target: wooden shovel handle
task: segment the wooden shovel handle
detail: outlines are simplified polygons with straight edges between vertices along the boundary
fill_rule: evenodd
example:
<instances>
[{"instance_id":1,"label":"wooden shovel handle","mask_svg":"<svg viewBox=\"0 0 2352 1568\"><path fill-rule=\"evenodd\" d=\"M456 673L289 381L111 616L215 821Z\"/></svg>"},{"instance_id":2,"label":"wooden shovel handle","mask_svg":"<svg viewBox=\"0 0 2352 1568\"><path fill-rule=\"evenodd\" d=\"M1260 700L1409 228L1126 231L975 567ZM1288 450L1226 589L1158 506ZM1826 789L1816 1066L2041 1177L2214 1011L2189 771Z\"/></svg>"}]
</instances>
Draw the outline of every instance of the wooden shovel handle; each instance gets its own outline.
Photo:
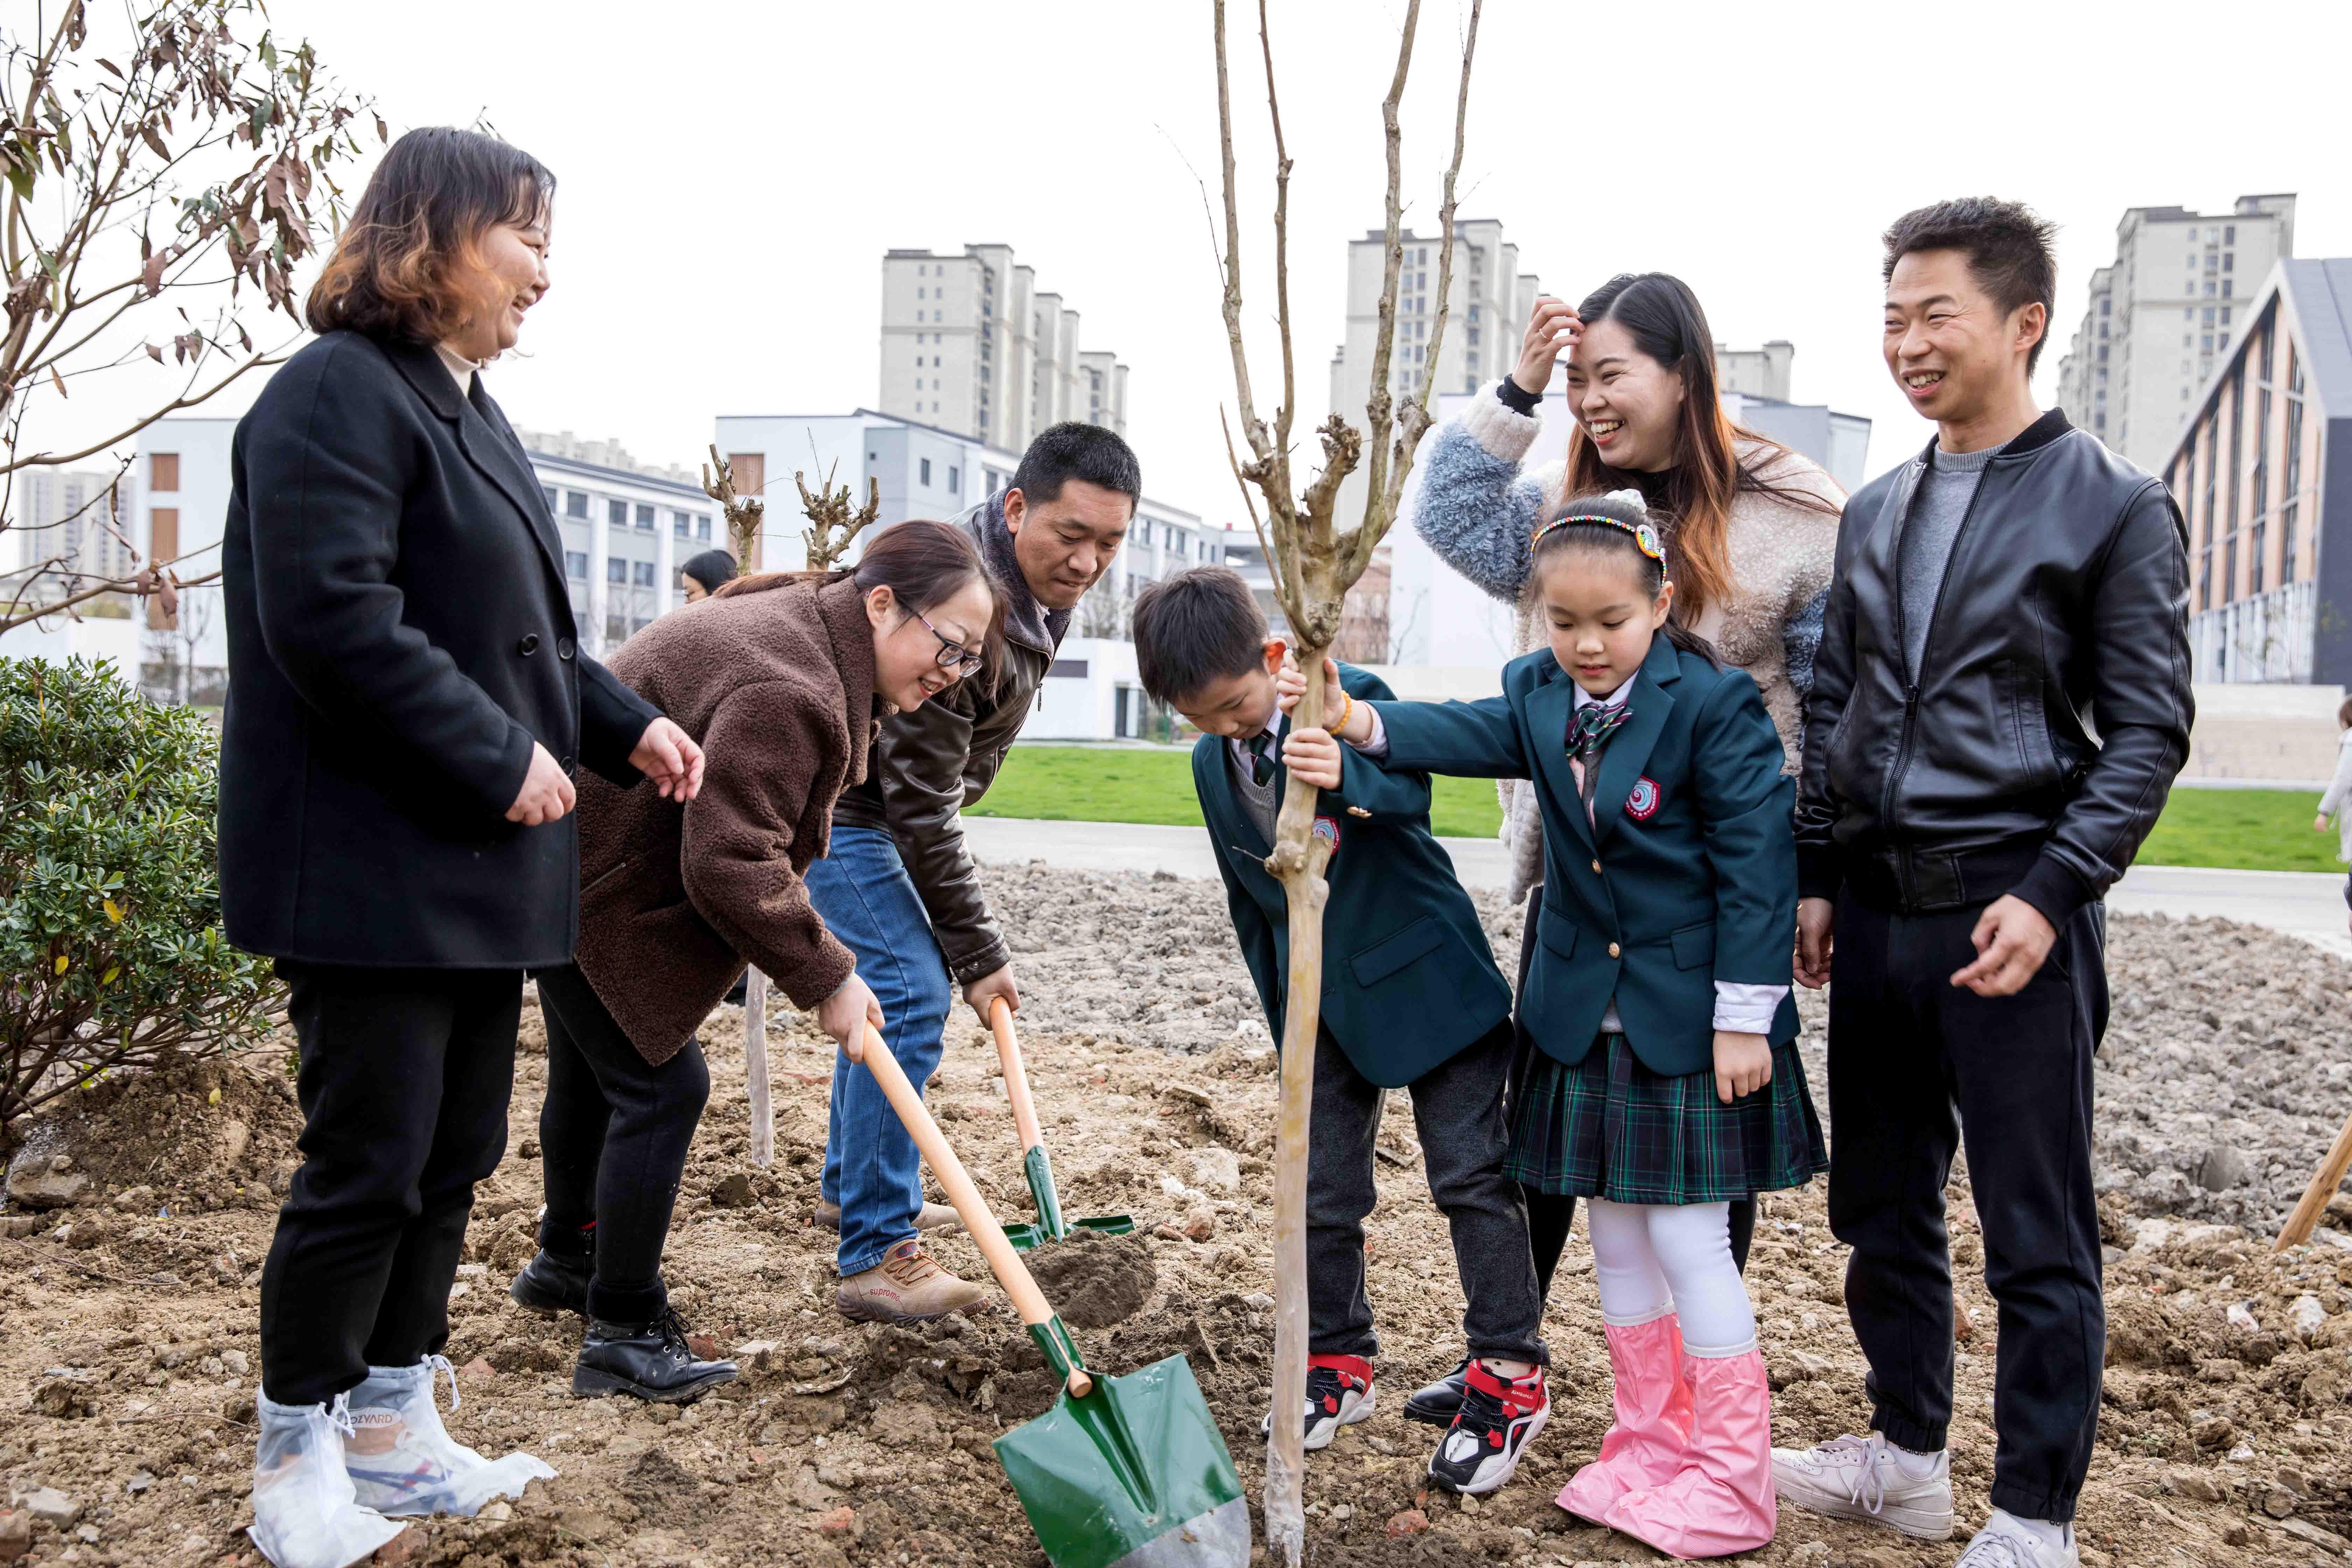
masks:
<instances>
[{"instance_id":1,"label":"wooden shovel handle","mask_svg":"<svg viewBox=\"0 0 2352 1568\"><path fill-rule=\"evenodd\" d=\"M1014 1034L1010 1005L1002 995L992 999L990 1022L998 1052L1016 1131L1024 1152L1043 1142L1026 1075L1024 1058Z\"/></svg>"},{"instance_id":2,"label":"wooden shovel handle","mask_svg":"<svg viewBox=\"0 0 2352 1568\"><path fill-rule=\"evenodd\" d=\"M969 1234L973 1238L1023 1322L1034 1328L1049 1323L1055 1315L960 1161L877 1031L870 1024L866 1026L863 1053L856 1058L875 1078L941 1184ZM1083 1369L1075 1369L1068 1381L1073 1396L1084 1398L1094 1384Z\"/></svg>"},{"instance_id":3,"label":"wooden shovel handle","mask_svg":"<svg viewBox=\"0 0 2352 1568\"><path fill-rule=\"evenodd\" d=\"M2306 1241L2317 1220L2352 1165L2352 1117L2347 1119L2285 1225L2274 1247L2274 1251L2282 1251Z\"/></svg>"}]
</instances>

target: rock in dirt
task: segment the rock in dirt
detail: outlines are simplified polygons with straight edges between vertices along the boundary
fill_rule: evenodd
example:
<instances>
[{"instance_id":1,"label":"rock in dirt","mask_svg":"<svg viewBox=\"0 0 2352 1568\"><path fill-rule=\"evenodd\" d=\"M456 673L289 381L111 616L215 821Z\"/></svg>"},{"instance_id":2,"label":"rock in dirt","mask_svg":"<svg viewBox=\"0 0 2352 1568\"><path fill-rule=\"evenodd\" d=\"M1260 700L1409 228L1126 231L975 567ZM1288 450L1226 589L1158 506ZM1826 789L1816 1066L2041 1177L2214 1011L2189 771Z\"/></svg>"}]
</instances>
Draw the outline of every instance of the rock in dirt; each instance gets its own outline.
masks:
<instances>
[{"instance_id":1,"label":"rock in dirt","mask_svg":"<svg viewBox=\"0 0 2352 1568\"><path fill-rule=\"evenodd\" d=\"M756 1200L749 1173L739 1171L727 1175L712 1188L709 1195L712 1205L719 1207L739 1208L751 1206Z\"/></svg>"},{"instance_id":2,"label":"rock in dirt","mask_svg":"<svg viewBox=\"0 0 2352 1568\"><path fill-rule=\"evenodd\" d=\"M1205 1190L1231 1194L1239 1192L1242 1175L1238 1156L1233 1152L1215 1144L1188 1152L1184 1161L1185 1179L1190 1185Z\"/></svg>"},{"instance_id":3,"label":"rock in dirt","mask_svg":"<svg viewBox=\"0 0 2352 1568\"><path fill-rule=\"evenodd\" d=\"M31 1539L31 1515L23 1510L0 1510L0 1562L11 1562L22 1557L29 1551Z\"/></svg>"},{"instance_id":4,"label":"rock in dirt","mask_svg":"<svg viewBox=\"0 0 2352 1568\"><path fill-rule=\"evenodd\" d=\"M2242 1185L2252 1177L2252 1166L2245 1154L2234 1147L2218 1146L2208 1151L2198 1165L2192 1178L2197 1186L2208 1192L2220 1193Z\"/></svg>"},{"instance_id":5,"label":"rock in dirt","mask_svg":"<svg viewBox=\"0 0 2352 1568\"><path fill-rule=\"evenodd\" d=\"M85 1506L52 1488L13 1486L10 1491L11 1507L22 1510L34 1520L49 1525L61 1531L69 1528L81 1518Z\"/></svg>"},{"instance_id":6,"label":"rock in dirt","mask_svg":"<svg viewBox=\"0 0 2352 1568\"><path fill-rule=\"evenodd\" d=\"M1431 1529L1431 1522L1426 1513L1419 1509L1407 1509L1391 1515L1385 1525L1384 1533L1392 1539L1425 1533Z\"/></svg>"},{"instance_id":7,"label":"rock in dirt","mask_svg":"<svg viewBox=\"0 0 2352 1568\"><path fill-rule=\"evenodd\" d=\"M92 1180L88 1173L79 1169L70 1154L43 1152L47 1142L36 1134L9 1166L5 1188L8 1199L27 1208L43 1209L68 1207L83 1201L90 1193Z\"/></svg>"},{"instance_id":8,"label":"rock in dirt","mask_svg":"<svg viewBox=\"0 0 2352 1568\"><path fill-rule=\"evenodd\" d=\"M1150 1247L1139 1237L1078 1231L1064 1241L1032 1254L1028 1262L1038 1285L1066 1323L1076 1329L1105 1329L1126 1321L1143 1306L1157 1283L1157 1270Z\"/></svg>"}]
</instances>

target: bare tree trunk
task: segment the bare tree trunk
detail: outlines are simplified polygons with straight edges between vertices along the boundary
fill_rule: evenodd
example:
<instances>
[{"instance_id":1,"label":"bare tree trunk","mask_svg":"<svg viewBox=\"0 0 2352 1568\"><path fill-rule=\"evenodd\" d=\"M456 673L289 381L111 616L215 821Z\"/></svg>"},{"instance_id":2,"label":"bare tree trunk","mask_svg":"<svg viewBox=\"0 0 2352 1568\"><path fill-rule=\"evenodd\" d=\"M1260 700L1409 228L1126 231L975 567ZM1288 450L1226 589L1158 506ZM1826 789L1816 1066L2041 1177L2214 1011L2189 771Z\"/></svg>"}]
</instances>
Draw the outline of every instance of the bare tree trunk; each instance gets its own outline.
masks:
<instances>
[{"instance_id":1,"label":"bare tree trunk","mask_svg":"<svg viewBox=\"0 0 2352 1568\"><path fill-rule=\"evenodd\" d=\"M763 973L754 966L747 971L744 1012L744 1038L751 1120L750 1157L754 1165L766 1169L773 1159L773 1127L766 1032L767 979Z\"/></svg>"},{"instance_id":2,"label":"bare tree trunk","mask_svg":"<svg viewBox=\"0 0 2352 1568\"><path fill-rule=\"evenodd\" d=\"M1388 384L1402 251L1400 108L1418 27L1419 0L1408 0L1394 73L1382 109L1387 172L1385 261L1367 419L1370 441L1336 411L1318 431L1324 465L1301 493L1289 469L1296 372L1286 282L1287 187L1292 166L1283 134L1265 0L1258 0L1258 18L1276 160L1275 282L1283 392L1270 427L1256 413L1243 333L1240 230L1223 0L1213 0L1224 221L1223 313L1234 370L1238 422L1249 456L1231 456L1308 686L1292 721L1297 729L1322 727L1322 662L1339 635L1347 592L1360 577L1395 515L1418 441L1428 426L1429 375L1399 410ZM1268 1548L1288 1568L1297 1568L1304 1552L1303 1430L1307 1350L1305 1220L1312 1092L1322 984L1327 868L1339 829L1318 817L1318 792L1299 786L1286 791L1266 868L1285 888L1289 942L1275 1169L1276 1350L1263 1500ZM1450 296L1455 201L1480 0L1473 0L1463 50L1452 160L1444 182L1438 305L1427 353L1431 365L1440 362ZM1335 526L1339 489L1370 449L1366 512L1358 527L1342 534Z\"/></svg>"}]
</instances>

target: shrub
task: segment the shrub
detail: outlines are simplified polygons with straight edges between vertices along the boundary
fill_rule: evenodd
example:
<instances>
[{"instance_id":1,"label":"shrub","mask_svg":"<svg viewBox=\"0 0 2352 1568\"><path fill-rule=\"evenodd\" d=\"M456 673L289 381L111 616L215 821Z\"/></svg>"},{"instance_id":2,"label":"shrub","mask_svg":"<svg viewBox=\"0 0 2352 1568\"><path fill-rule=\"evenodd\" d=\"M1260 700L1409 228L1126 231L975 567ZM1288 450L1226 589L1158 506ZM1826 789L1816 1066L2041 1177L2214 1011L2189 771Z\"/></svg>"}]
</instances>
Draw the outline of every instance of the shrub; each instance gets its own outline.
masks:
<instances>
[{"instance_id":1,"label":"shrub","mask_svg":"<svg viewBox=\"0 0 2352 1568\"><path fill-rule=\"evenodd\" d=\"M138 695L108 661L0 660L0 1123L113 1069L152 1065L174 1054L209 1054L255 1043L282 995L266 960L232 948L221 931L215 850L217 737L194 710L155 707Z\"/></svg>"}]
</instances>

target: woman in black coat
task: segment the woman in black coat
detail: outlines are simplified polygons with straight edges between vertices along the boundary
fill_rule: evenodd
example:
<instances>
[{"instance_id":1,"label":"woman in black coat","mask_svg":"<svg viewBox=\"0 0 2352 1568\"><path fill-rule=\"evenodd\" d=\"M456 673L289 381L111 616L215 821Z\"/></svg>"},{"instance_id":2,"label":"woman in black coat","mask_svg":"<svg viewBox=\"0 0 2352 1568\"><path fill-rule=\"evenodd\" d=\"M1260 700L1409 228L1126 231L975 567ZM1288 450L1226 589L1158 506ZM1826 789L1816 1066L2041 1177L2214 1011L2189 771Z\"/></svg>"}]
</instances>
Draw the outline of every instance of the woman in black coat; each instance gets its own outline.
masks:
<instances>
[{"instance_id":1,"label":"woman in black coat","mask_svg":"<svg viewBox=\"0 0 2352 1568\"><path fill-rule=\"evenodd\" d=\"M410 132L387 151L307 304L318 338L278 370L236 432L223 557L231 678L223 748L219 837L224 920L232 942L278 960L299 1042L303 1154L262 1277L260 1429L254 1538L278 1568L343 1568L399 1531L383 1515L474 1511L548 1469L525 1454L489 1463L446 1436L431 1393L473 1189L502 1155L524 971L571 961L580 901L572 774L582 765L625 785L650 777L666 797L690 798L702 770L695 743L579 649L556 527L521 447L475 369L514 344L525 312L544 294L552 177L528 155L484 135L440 128Z\"/></svg>"}]
</instances>

